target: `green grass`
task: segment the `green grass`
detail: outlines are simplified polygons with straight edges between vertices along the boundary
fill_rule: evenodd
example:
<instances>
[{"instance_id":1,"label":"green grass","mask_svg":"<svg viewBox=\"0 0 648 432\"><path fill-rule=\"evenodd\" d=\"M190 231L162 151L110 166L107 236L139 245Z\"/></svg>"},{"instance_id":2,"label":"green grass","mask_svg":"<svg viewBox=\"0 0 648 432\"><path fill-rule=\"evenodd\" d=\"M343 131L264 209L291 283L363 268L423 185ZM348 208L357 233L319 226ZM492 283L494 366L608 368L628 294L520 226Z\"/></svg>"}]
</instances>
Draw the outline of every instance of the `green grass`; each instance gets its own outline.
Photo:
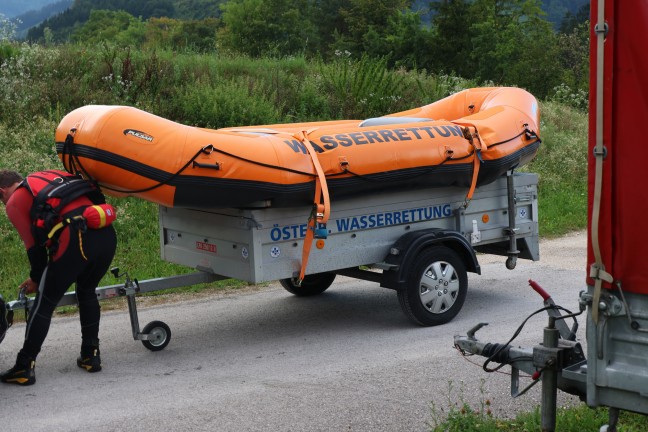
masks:
<instances>
[{"instance_id":1,"label":"green grass","mask_svg":"<svg viewBox=\"0 0 648 432\"><path fill-rule=\"evenodd\" d=\"M432 403L430 409L431 420L428 424L430 432L540 432L542 426L540 407L528 412L521 413L512 418L497 418L492 413L498 410L498 406L493 406L484 389L485 379L480 380L480 399L475 406L466 402L464 393L465 389L462 381L458 386L452 381L448 381L445 392L446 402L442 407ZM556 408L556 431L565 432L572 432L597 431L609 421L608 409L602 407L594 409L587 407L584 403L572 406ZM643 432L648 430L648 416L637 414L622 410L619 417L618 432Z\"/></svg>"},{"instance_id":2,"label":"green grass","mask_svg":"<svg viewBox=\"0 0 648 432\"><path fill-rule=\"evenodd\" d=\"M530 412L522 413L511 419L496 418L492 415L490 403L487 399L476 409L465 403L450 406L446 412L432 407L432 421L429 426L429 432L541 432L541 418L540 407ZM556 431L566 432L598 431L600 427L608 423L608 410L604 408L592 409L583 404L573 407L558 407L556 415ZM619 417L617 428L618 432L643 432L648 430L648 416L622 411Z\"/></svg>"},{"instance_id":3,"label":"green grass","mask_svg":"<svg viewBox=\"0 0 648 432\"><path fill-rule=\"evenodd\" d=\"M543 102L541 106L541 132L542 144L534 161L525 166L523 170L539 174L539 226L541 236L554 237L572 231L586 228L587 214L587 117L585 113L556 102Z\"/></svg>"}]
</instances>

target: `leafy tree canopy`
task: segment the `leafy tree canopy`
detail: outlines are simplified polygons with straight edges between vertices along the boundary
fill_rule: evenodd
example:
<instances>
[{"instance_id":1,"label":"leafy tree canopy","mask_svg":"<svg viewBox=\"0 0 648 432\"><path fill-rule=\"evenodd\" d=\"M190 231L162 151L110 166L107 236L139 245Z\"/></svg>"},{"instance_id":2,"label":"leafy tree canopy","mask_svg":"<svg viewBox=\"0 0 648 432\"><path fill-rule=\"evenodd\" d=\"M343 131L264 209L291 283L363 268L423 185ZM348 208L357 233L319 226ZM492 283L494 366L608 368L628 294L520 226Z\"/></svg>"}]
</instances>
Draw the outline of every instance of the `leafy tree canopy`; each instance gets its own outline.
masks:
<instances>
[{"instance_id":1,"label":"leafy tree canopy","mask_svg":"<svg viewBox=\"0 0 648 432\"><path fill-rule=\"evenodd\" d=\"M122 44L137 44L143 41L144 31L145 27L143 22L124 11L100 10L93 10L88 21L82 26L76 29L72 34L71 39L76 42L82 42L86 44L97 44L104 41L110 41Z\"/></svg>"},{"instance_id":2,"label":"leafy tree canopy","mask_svg":"<svg viewBox=\"0 0 648 432\"><path fill-rule=\"evenodd\" d=\"M224 25L219 34L219 42L224 49L256 56L271 54L282 55L293 54L305 51L308 43L315 36L312 22L306 19L309 5L306 0L231 0L221 6L223 10L222 19Z\"/></svg>"},{"instance_id":3,"label":"leafy tree canopy","mask_svg":"<svg viewBox=\"0 0 648 432\"><path fill-rule=\"evenodd\" d=\"M587 0L575 0L571 4L558 0L229 0L75 0L72 8L29 32L29 39L55 41L73 41L88 44L107 41L121 45L207 52L219 50L244 54L254 57L302 55L330 60L371 58L382 59L389 68L400 67L446 73L476 80L481 84L524 86L541 98L552 94L562 85L577 92L587 88L588 53ZM547 19L548 12L565 11L562 31L558 31Z\"/></svg>"}]
</instances>

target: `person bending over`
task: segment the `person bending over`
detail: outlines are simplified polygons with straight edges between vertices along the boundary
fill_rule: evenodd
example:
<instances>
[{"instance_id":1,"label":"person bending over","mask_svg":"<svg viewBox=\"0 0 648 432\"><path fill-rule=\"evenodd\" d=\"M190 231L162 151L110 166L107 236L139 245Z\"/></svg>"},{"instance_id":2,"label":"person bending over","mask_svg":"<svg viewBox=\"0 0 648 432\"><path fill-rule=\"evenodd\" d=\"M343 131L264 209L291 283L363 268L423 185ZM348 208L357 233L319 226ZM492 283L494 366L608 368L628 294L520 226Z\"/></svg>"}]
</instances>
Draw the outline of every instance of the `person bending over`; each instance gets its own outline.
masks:
<instances>
[{"instance_id":1,"label":"person bending over","mask_svg":"<svg viewBox=\"0 0 648 432\"><path fill-rule=\"evenodd\" d=\"M0 382L22 385L35 384L35 362L48 332L54 310L69 287L75 282L81 328L81 352L76 364L89 372L98 372L102 368L99 349L99 337L100 307L95 291L99 282L108 269L114 257L117 240L114 228L109 225L99 229L89 229L81 216L86 209L96 203L96 196L104 197L97 189L94 195L81 195L67 203L61 198L62 207L56 215L56 220L48 221L45 239L35 228L39 226L33 205L34 201L40 199L39 193L44 189L48 190L72 175L58 170L44 171L28 175L24 180L16 171L0 170L0 199L5 205L6 214L24 243L31 267L29 277L19 286L27 293L37 293L27 321L25 337L22 349L18 352L15 365L0 375Z\"/></svg>"}]
</instances>

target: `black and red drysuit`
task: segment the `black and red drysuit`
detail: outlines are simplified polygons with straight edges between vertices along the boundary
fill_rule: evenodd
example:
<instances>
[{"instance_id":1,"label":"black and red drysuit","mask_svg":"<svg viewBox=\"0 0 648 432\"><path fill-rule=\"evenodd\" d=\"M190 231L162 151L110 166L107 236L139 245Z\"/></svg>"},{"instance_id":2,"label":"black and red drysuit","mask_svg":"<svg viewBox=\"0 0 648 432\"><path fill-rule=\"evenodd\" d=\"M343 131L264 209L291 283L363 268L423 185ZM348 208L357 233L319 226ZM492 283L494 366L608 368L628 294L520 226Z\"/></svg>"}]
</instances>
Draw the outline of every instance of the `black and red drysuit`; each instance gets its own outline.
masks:
<instances>
[{"instance_id":1,"label":"black and red drysuit","mask_svg":"<svg viewBox=\"0 0 648 432\"><path fill-rule=\"evenodd\" d=\"M77 224L66 225L57 232L58 240L46 247L37 243L32 230L33 223L30 213L34 200L41 188L46 187L48 182L33 180L38 179L70 175L61 171L45 171L29 175L7 201L6 208L7 216L18 232L25 245L31 266L30 277L39 286L37 295L29 314L23 347L18 355L19 359L35 359L39 352L48 332L54 310L69 287L76 282L76 296L78 301L82 340L82 346L98 344L100 309L95 289L112 262L116 247L116 234L112 226L95 230L85 229ZM87 196L81 196L68 204L58 213L63 216L80 212L84 208L93 204Z\"/></svg>"}]
</instances>

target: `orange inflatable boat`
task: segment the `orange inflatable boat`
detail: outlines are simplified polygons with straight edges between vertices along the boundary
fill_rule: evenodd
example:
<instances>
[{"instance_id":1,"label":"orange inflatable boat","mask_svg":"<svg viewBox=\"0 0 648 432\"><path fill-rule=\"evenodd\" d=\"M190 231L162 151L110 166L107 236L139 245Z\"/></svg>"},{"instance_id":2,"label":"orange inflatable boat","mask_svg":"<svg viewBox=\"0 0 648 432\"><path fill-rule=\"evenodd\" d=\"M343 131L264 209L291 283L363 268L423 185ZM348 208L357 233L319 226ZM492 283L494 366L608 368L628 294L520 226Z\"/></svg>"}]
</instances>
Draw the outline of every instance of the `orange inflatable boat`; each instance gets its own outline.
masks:
<instances>
[{"instance_id":1,"label":"orange inflatable boat","mask_svg":"<svg viewBox=\"0 0 648 432\"><path fill-rule=\"evenodd\" d=\"M99 182L106 193L118 196L136 196L165 206L204 209L250 206L263 200L279 207L326 202L330 198L340 198L397 188L456 186L466 187L468 199L477 185L490 182L513 168L523 165L534 157L539 146L539 114L536 98L522 89L501 87L469 89L423 107L372 119L269 125L211 130L182 125L131 107L121 106L85 106L70 112L60 123L56 132L57 153L68 171L80 173Z\"/></svg>"}]
</instances>

